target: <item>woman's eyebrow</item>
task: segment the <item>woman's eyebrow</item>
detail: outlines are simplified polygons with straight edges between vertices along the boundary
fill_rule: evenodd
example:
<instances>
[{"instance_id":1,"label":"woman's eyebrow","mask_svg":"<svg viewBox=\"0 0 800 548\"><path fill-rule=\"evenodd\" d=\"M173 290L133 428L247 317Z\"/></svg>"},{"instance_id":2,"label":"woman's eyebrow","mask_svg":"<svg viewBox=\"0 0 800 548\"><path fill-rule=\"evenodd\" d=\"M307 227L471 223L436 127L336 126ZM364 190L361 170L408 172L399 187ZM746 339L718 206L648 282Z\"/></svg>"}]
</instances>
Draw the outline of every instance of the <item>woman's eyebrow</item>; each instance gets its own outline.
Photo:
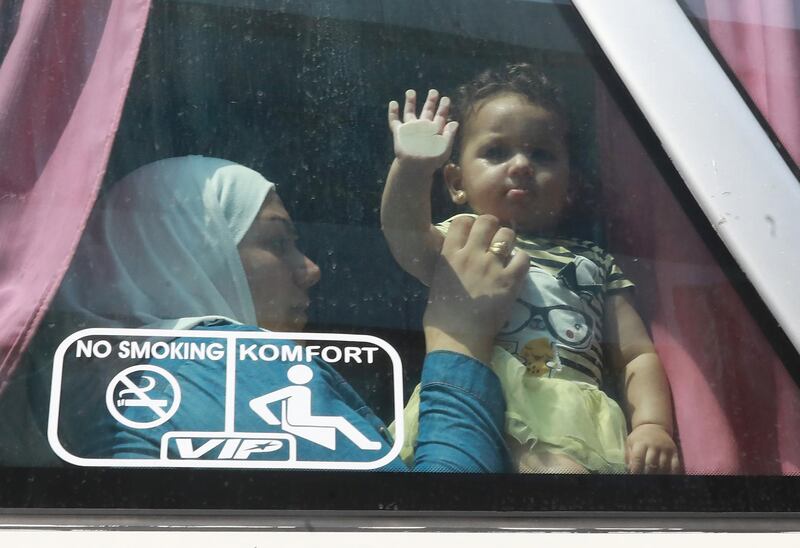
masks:
<instances>
[{"instance_id":1,"label":"woman's eyebrow","mask_svg":"<svg viewBox=\"0 0 800 548\"><path fill-rule=\"evenodd\" d=\"M270 222L275 222L280 223L292 236L297 236L297 231L294 225L290 220L279 216L270 217L264 220Z\"/></svg>"}]
</instances>

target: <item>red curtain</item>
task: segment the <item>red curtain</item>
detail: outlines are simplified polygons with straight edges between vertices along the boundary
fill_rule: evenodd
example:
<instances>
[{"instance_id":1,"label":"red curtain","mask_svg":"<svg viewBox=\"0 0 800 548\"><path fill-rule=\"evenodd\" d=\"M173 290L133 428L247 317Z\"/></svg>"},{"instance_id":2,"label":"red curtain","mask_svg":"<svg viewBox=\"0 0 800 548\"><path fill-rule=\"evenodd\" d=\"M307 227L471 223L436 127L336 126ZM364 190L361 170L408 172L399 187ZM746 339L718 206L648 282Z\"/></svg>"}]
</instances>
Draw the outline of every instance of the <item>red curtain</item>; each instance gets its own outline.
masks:
<instances>
[{"instance_id":1,"label":"red curtain","mask_svg":"<svg viewBox=\"0 0 800 548\"><path fill-rule=\"evenodd\" d=\"M37 327L68 266L100 186L121 115L150 6L150 0L25 0L21 5L17 27L0 69L0 316L0 385L1 392Z\"/></svg>"},{"instance_id":2,"label":"red curtain","mask_svg":"<svg viewBox=\"0 0 800 548\"><path fill-rule=\"evenodd\" d=\"M654 341L670 378L680 443L687 473L705 474L798 474L800 463L800 392L743 302L688 219L611 97L602 89L598 95L599 144L610 245L638 284L639 305L650 324ZM711 36L795 158L799 155L797 135L800 130L798 74L800 63L795 19L791 10L775 13L776 6L791 7L791 0L708 0ZM741 21L744 11L748 17L769 12L773 23L781 22L778 40L772 34L776 27ZM726 10L724 20L718 20L720 8Z\"/></svg>"},{"instance_id":3,"label":"red curtain","mask_svg":"<svg viewBox=\"0 0 800 548\"><path fill-rule=\"evenodd\" d=\"M800 0L705 0L708 23L708 31L715 45L754 101L796 163L800 165L800 29Z\"/></svg>"}]
</instances>

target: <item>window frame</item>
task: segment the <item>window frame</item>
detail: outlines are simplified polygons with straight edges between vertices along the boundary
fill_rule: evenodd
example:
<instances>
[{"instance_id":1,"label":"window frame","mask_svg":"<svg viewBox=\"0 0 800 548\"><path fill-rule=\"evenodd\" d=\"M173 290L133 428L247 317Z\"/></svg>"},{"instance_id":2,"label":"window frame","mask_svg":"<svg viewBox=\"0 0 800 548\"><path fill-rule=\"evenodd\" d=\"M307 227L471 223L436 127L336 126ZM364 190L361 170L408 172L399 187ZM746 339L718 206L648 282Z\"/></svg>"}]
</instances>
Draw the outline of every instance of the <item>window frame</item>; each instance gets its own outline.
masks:
<instances>
[{"instance_id":1,"label":"window frame","mask_svg":"<svg viewBox=\"0 0 800 548\"><path fill-rule=\"evenodd\" d=\"M646 3L636 0L572 0L582 17L662 143L694 197L795 345L800 349L800 319L790 313L800 308L800 289L785 282L792 260L790 241L800 234L800 220L790 212L800 210L800 188L795 177L675 0L651 0ZM502 478L487 496L483 481L461 494L469 500L460 511L388 513L391 507L378 506L369 511L324 508L332 501L317 501L318 510L277 510L262 499L242 500L253 505L249 511L226 508L178 508L194 494L209 492L204 488L180 495L180 478L167 479L162 486L175 507L144 510L123 507L98 511L99 506L123 486L159 487L159 476L140 470L104 471L83 484L100 492L106 483L111 494L78 497L84 510L65 507L19 512L5 510L0 516L0 529L9 523L50 523L52 527L96 527L100 524L126 524L131 528L161 524L189 527L264 527L284 527L350 530L365 528L423 526L435 530L473 530L563 527L584 529L612 525L619 528L636 528L640 518L646 518L650 527L714 530L796 530L797 514L780 508L800 508L795 482L790 478L765 478L756 488L749 478L670 478L656 483L650 478L614 478L603 484L613 492L599 498L613 502L615 493L627 493L626 511L590 519L589 512L564 510L492 513L485 507L503 504L502 488L513 484L514 477ZM582 478L541 478L541 490L560 493L568 501L576 500L591 483ZM296 484L295 500L308 488L342 490L343 476L317 473ZM654 512L647 492L658 484L666 493L684 491L665 513ZM50 470L55 489L63 489L66 500L83 470ZM17 479L1 483L8 489L31 489L37 472L21 470ZM724 521L719 513L711 516L688 515L705 504L732 509ZM423 498L423 505L450 488L459 489L459 478L443 478L441 487ZM696 74L703 74L704 85L696 90L687 85L679 90L690 97L677 103L671 96L679 85L697 81ZM248 479L245 475L232 470L230 474L213 474L211 486ZM380 490L387 494L407 483L407 478L389 476ZM741 522L741 517L754 517L740 510L754 504L761 504L760 520ZM705 502L685 497L696 489L715 494ZM773 182L768 192L760 191L759 169ZM290 487L291 481L268 482L265 490ZM774 226L780 227L773 238L763 215L771 215ZM669 69L657 75L647 68L665 62ZM723 106L730 111L730 119L713 115ZM738 490L747 484L752 491L741 497ZM353 488L362 491L368 482L361 480ZM360 504L381 498L375 492ZM704 127L702 132L693 130L695 123ZM708 138L716 132L726 139ZM161 470L162 478L174 472ZM700 105L715 107L706 112Z\"/></svg>"}]
</instances>

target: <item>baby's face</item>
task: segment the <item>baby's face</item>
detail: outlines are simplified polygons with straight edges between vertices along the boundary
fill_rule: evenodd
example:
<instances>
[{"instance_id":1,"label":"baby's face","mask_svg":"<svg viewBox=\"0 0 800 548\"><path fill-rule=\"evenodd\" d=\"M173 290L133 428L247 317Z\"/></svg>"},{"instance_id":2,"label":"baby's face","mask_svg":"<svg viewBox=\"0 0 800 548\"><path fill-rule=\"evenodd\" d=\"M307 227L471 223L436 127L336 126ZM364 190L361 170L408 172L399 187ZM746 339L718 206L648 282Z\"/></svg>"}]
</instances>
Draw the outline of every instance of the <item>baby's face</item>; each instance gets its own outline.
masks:
<instances>
[{"instance_id":1,"label":"baby's face","mask_svg":"<svg viewBox=\"0 0 800 548\"><path fill-rule=\"evenodd\" d=\"M521 231L534 232L545 232L555 227L566 204L569 179L569 160L566 142L566 126L559 116L517 94L503 94L488 99L478 107L466 123L459 168L445 171L446 180L451 190L463 190L470 205L477 214L493 214L504 224Z\"/></svg>"}]
</instances>

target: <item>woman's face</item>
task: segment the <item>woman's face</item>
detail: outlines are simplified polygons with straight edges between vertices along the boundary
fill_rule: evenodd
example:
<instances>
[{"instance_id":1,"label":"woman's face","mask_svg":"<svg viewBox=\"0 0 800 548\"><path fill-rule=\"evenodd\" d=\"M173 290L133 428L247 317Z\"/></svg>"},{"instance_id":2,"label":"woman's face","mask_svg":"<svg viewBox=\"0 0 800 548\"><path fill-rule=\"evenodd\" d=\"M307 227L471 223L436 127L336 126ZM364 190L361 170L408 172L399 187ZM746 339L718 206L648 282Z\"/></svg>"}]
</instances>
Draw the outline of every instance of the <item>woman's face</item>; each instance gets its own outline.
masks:
<instances>
[{"instance_id":1,"label":"woman's face","mask_svg":"<svg viewBox=\"0 0 800 548\"><path fill-rule=\"evenodd\" d=\"M308 289L320 280L320 269L296 247L297 234L293 224L279 197L273 191L268 197L247 233L239 244L238 248L253 299L258 326L275 331L302 331L307 321L307 311L309 304Z\"/></svg>"}]
</instances>

